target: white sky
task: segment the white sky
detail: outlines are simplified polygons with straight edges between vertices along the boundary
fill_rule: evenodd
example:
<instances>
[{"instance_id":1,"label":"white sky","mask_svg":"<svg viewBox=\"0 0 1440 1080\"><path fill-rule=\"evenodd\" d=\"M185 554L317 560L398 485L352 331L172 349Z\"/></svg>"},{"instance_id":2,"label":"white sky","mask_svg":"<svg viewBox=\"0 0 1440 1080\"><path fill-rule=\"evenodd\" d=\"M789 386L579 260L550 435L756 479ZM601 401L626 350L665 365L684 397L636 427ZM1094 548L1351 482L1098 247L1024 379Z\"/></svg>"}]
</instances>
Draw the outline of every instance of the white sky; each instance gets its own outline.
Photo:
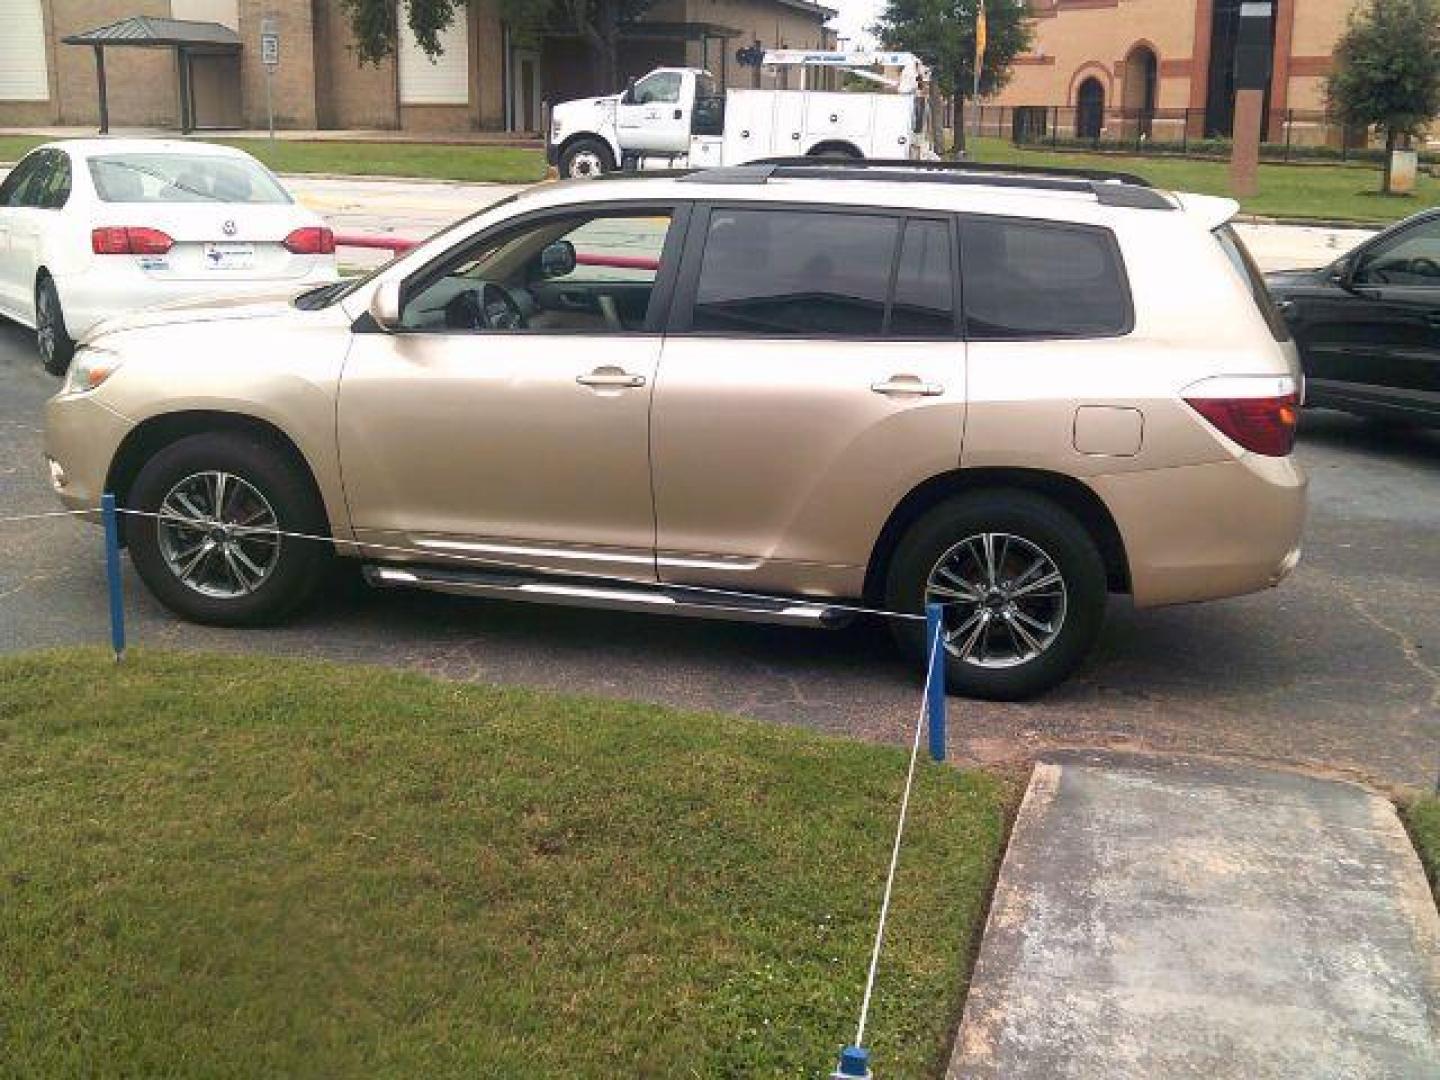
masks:
<instances>
[{"instance_id":1,"label":"white sky","mask_svg":"<svg viewBox=\"0 0 1440 1080\"><path fill-rule=\"evenodd\" d=\"M839 9L839 15L829 24L837 29L840 36L850 38L850 47L861 47L875 42L865 32L865 28L874 22L884 5L884 0L821 0L822 4Z\"/></svg>"}]
</instances>

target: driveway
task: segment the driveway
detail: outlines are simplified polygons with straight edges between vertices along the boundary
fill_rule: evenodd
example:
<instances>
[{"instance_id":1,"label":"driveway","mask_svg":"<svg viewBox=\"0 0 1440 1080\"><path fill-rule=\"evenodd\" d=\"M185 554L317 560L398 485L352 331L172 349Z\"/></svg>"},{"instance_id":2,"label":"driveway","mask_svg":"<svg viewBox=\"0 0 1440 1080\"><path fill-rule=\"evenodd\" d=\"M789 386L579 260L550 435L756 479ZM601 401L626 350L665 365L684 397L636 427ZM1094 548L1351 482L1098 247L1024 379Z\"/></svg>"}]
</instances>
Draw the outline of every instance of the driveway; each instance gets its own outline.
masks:
<instances>
[{"instance_id":1,"label":"driveway","mask_svg":"<svg viewBox=\"0 0 1440 1080\"><path fill-rule=\"evenodd\" d=\"M1214 753L1333 769L1385 783L1429 784L1440 760L1440 433L1388 433L1341 414L1307 414L1299 453L1314 481L1306 556L1296 574L1276 591L1231 601L1142 612L1116 598L1097 653L1074 680L1039 702L1020 706L955 701L951 719L952 750L964 758L1006 763L1061 745ZM882 628L864 624L833 632L705 622L390 592L373 593L345 575L310 614L284 628L239 631L197 627L175 621L149 597L126 567L130 639L135 645L261 652L395 665L439 675L647 700L739 714L871 739L903 741L920 696L917 675L899 661ZM0 651L107 641L100 530L73 519L0 525ZM39 370L28 335L0 321L0 516L54 509L41 458L41 405L57 384Z\"/></svg>"}]
</instances>

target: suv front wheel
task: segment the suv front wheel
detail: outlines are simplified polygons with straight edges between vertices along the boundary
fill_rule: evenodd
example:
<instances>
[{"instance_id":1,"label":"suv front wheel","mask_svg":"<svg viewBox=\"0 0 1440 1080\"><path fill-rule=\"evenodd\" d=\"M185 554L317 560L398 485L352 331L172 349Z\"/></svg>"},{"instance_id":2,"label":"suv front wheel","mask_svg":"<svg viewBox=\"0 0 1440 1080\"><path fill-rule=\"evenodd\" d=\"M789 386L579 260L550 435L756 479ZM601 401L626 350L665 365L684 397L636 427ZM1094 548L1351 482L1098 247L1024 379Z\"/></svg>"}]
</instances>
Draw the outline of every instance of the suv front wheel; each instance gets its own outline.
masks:
<instances>
[{"instance_id":1,"label":"suv front wheel","mask_svg":"<svg viewBox=\"0 0 1440 1080\"><path fill-rule=\"evenodd\" d=\"M1065 679L1091 650L1102 624L1107 593L1104 563L1090 534L1069 512L1050 500L1025 492L993 491L960 496L936 507L911 526L896 549L888 574L886 598L890 610L920 613L928 602L944 605L943 637L947 686L952 693L993 700L1020 700L1040 694ZM923 623L893 621L899 642L911 655L922 659L926 650Z\"/></svg>"},{"instance_id":2,"label":"suv front wheel","mask_svg":"<svg viewBox=\"0 0 1440 1080\"><path fill-rule=\"evenodd\" d=\"M329 542L281 536L281 532L315 536L326 534L326 518L313 486L286 454L262 441L238 432L188 436L160 450L141 470L127 500L128 506L149 516L129 517L125 526L133 564L149 588L169 609L194 622L232 626L270 623L282 619L306 601L323 576L330 553Z\"/></svg>"}]
</instances>

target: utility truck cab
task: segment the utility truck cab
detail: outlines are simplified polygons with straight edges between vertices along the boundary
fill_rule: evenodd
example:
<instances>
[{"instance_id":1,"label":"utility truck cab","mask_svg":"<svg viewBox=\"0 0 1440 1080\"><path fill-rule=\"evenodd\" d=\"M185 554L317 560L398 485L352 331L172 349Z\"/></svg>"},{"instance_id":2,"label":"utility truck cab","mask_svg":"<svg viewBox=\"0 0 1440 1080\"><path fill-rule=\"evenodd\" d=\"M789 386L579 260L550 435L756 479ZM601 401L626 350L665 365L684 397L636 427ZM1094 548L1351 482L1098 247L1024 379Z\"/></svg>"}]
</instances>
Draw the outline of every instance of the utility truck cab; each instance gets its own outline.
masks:
<instances>
[{"instance_id":1,"label":"utility truck cab","mask_svg":"<svg viewBox=\"0 0 1440 1080\"><path fill-rule=\"evenodd\" d=\"M547 156L565 178L591 177L617 169L638 170L734 165L771 157L931 158L927 71L916 57L908 53L775 50L763 55L765 69L796 68L797 89L726 89L707 71L691 68L658 68L632 84L624 93L564 102L552 109ZM825 70L843 70L848 78L878 86L877 92L812 88Z\"/></svg>"}]
</instances>

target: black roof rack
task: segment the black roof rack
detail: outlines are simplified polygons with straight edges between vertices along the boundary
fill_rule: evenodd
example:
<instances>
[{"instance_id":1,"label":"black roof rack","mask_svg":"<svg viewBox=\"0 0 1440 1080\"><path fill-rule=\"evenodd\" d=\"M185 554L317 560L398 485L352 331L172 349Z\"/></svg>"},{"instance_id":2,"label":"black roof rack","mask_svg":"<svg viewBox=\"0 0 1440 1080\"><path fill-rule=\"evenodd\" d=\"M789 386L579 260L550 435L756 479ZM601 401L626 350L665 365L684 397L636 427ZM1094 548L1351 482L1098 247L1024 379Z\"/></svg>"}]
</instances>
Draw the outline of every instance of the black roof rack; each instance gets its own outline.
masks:
<instances>
[{"instance_id":1,"label":"black roof rack","mask_svg":"<svg viewBox=\"0 0 1440 1080\"><path fill-rule=\"evenodd\" d=\"M685 175L682 180L715 184L763 184L774 178L838 178L900 182L919 182L961 184L1092 193L1101 204L1144 209L1175 210L1174 203L1142 177L1129 173L1084 169L1064 169L1033 166L906 159L864 159L812 157L785 157L758 160L741 165L696 170Z\"/></svg>"}]
</instances>

